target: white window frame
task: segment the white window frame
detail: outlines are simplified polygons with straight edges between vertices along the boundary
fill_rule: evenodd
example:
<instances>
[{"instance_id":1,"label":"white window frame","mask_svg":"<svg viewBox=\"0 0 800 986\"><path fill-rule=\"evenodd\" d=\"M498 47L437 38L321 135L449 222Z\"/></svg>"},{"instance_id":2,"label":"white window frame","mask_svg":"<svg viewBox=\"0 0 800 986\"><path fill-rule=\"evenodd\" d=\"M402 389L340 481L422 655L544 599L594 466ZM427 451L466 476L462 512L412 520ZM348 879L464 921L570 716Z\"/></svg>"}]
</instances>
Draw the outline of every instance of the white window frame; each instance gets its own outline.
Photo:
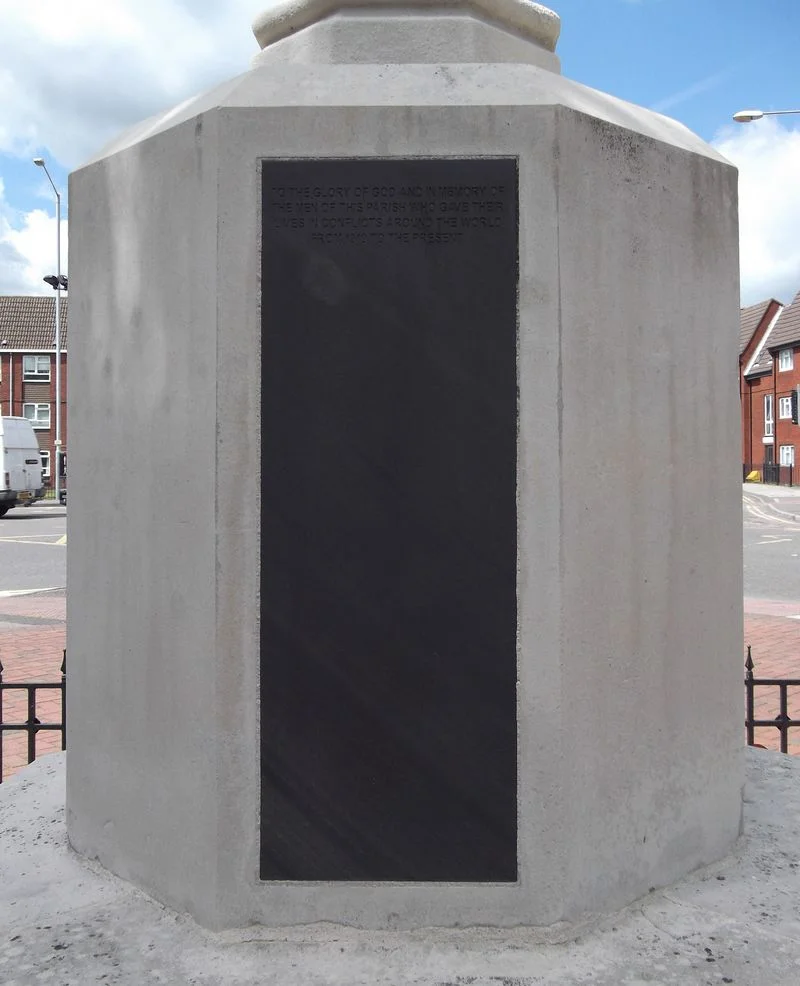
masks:
<instances>
[{"instance_id":1,"label":"white window frame","mask_svg":"<svg viewBox=\"0 0 800 986\"><path fill-rule=\"evenodd\" d=\"M779 397L779 415L780 419L791 419L791 396L787 397Z\"/></svg>"},{"instance_id":2,"label":"white window frame","mask_svg":"<svg viewBox=\"0 0 800 986\"><path fill-rule=\"evenodd\" d=\"M29 354L22 357L23 371L23 382L50 382L51 378L51 360L49 355L33 355ZM25 368L33 360L33 370ZM41 368L46 364L46 370Z\"/></svg>"},{"instance_id":3,"label":"white window frame","mask_svg":"<svg viewBox=\"0 0 800 986\"><path fill-rule=\"evenodd\" d=\"M48 478L51 476L51 454L49 450L45 449L40 449L40 454L42 462L42 478Z\"/></svg>"},{"instance_id":4,"label":"white window frame","mask_svg":"<svg viewBox=\"0 0 800 986\"><path fill-rule=\"evenodd\" d=\"M779 448L779 462L780 466L794 466L794 452L795 450L793 445L781 445Z\"/></svg>"},{"instance_id":5,"label":"white window frame","mask_svg":"<svg viewBox=\"0 0 800 986\"><path fill-rule=\"evenodd\" d=\"M793 350L789 348L779 350L778 371L787 371L793 369Z\"/></svg>"},{"instance_id":6,"label":"white window frame","mask_svg":"<svg viewBox=\"0 0 800 986\"><path fill-rule=\"evenodd\" d=\"M29 402L23 403L22 412L22 416L30 420L33 426L34 430L48 430L51 426L51 411L49 403L39 403ZM29 408L33 408L33 414L27 412ZM44 414L42 409L46 410L46 420Z\"/></svg>"},{"instance_id":7,"label":"white window frame","mask_svg":"<svg viewBox=\"0 0 800 986\"><path fill-rule=\"evenodd\" d=\"M774 435L773 394L764 394L764 435L767 437Z\"/></svg>"}]
</instances>

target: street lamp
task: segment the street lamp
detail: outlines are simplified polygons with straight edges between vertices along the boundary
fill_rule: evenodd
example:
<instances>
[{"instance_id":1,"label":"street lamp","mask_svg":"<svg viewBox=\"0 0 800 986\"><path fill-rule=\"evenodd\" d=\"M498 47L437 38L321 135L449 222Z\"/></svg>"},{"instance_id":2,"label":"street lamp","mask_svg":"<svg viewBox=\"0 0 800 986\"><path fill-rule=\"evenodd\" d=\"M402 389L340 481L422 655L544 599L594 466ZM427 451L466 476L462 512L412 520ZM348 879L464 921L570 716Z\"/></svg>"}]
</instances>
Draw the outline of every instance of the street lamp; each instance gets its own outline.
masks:
<instances>
[{"instance_id":1,"label":"street lamp","mask_svg":"<svg viewBox=\"0 0 800 986\"><path fill-rule=\"evenodd\" d=\"M737 111L733 116L733 120L740 123L749 123L767 116L782 115L791 115L800 114L800 110L788 110L766 111L755 109Z\"/></svg>"},{"instance_id":2,"label":"street lamp","mask_svg":"<svg viewBox=\"0 0 800 986\"><path fill-rule=\"evenodd\" d=\"M38 157L33 159L33 163L44 170L56 196L57 243L57 265L56 282L53 286L56 290L55 313L55 344L56 356L55 379L55 403L56 403L54 448L55 452L55 495L56 503L61 503L61 337L60 310L61 290L65 283L62 279L61 268L61 196L48 170L44 158Z\"/></svg>"}]
</instances>

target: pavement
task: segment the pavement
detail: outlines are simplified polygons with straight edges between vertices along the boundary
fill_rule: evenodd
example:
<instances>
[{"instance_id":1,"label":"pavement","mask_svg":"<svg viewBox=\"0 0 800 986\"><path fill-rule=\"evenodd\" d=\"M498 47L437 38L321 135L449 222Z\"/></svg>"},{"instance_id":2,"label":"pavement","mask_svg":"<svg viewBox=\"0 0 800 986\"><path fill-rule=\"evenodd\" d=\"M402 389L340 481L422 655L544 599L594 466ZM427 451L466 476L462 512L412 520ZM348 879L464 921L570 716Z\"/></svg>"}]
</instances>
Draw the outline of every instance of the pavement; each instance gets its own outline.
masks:
<instances>
[{"instance_id":1,"label":"pavement","mask_svg":"<svg viewBox=\"0 0 800 986\"><path fill-rule=\"evenodd\" d=\"M13 595L0 594L0 655L4 681L59 681L63 649L66 645L66 591ZM800 603L744 598L745 629L741 665L749 643L757 677L800 677ZM800 520L800 489L749 483L743 485L743 492L763 515L765 519ZM21 732L4 735L3 778L9 777L27 762L25 735ZM42 722L55 722L60 720L60 699L57 692L43 691L38 696L37 715ZM756 692L756 714L758 718L774 718L779 712L778 690L758 688ZM9 692L4 699L4 721L24 721L27 717L23 692ZM54 732L41 732L37 738L37 751L51 752L60 748L60 736ZM779 750L779 735L776 729L762 728L756 731L756 742L768 748ZM800 692L800 688L789 691L789 709L800 719ZM789 731L789 753L800 754L800 733L799 729Z\"/></svg>"},{"instance_id":2,"label":"pavement","mask_svg":"<svg viewBox=\"0 0 800 986\"><path fill-rule=\"evenodd\" d=\"M782 601L744 597L744 645L750 645L755 677L766 678L800 678L800 601ZM787 487L745 482L743 486L744 502L749 515L768 522L773 521L786 525L800 523L800 487ZM779 693L777 688L759 688L755 689L755 706L756 718L773 718L779 713ZM755 742L771 749L779 749L779 732L772 728L756 729ZM789 714L800 720L800 688L789 688L788 693ZM789 731L789 754L800 755L800 727Z\"/></svg>"},{"instance_id":3,"label":"pavement","mask_svg":"<svg viewBox=\"0 0 800 986\"><path fill-rule=\"evenodd\" d=\"M715 986L722 983L755 986L798 982L800 952L800 759L750 748L743 808L743 835L726 859L698 870L679 883L655 890L622 911L564 928L425 928L414 931L364 931L333 923L277 928L255 926L212 934L69 849L64 822L64 754L45 756L0 787L0 981L6 986L86 986L401 986L579 986Z\"/></svg>"},{"instance_id":4,"label":"pavement","mask_svg":"<svg viewBox=\"0 0 800 986\"><path fill-rule=\"evenodd\" d=\"M13 595L0 595L0 661L3 667L3 682L60 682L63 651L66 645L66 592L62 589L53 592ZM27 763L27 735L22 731L3 733L3 780L9 777ZM61 694L54 690L37 691L36 716L43 723L61 722ZM13 690L3 693L3 719L6 723L27 721L27 698L25 692ZM43 731L37 734L37 753L48 753L61 748L60 732Z\"/></svg>"},{"instance_id":5,"label":"pavement","mask_svg":"<svg viewBox=\"0 0 800 986\"><path fill-rule=\"evenodd\" d=\"M61 590L39 594L0 595L0 655L4 681L59 681L63 649L66 645L66 591ZM797 603L745 598L745 609L743 650L740 656L743 675L746 645L750 644L756 678L800 677L800 599ZM28 761L25 733L6 733L3 742L3 779L8 778ZM38 692L37 717L43 722L60 722L60 696L54 691ZM779 711L778 689L756 688L756 718L775 718ZM24 692L6 692L4 700L4 721L24 721L27 717ZM779 750L779 734L777 729L761 728L756 730L755 742L769 749ZM60 735L56 732L40 732L37 737L37 751L50 752L60 748ZM789 689L789 711L800 719L800 688ZM789 753L800 754L800 728L789 731ZM766 503L778 488L770 487L768 493L756 494ZM800 495L796 494L798 510L800 516ZM787 504L789 497L775 497Z\"/></svg>"},{"instance_id":6,"label":"pavement","mask_svg":"<svg viewBox=\"0 0 800 986\"><path fill-rule=\"evenodd\" d=\"M800 486L792 487L769 485L758 483L743 483L743 494L745 498L749 497L759 499L775 517L796 521L800 520Z\"/></svg>"},{"instance_id":7,"label":"pavement","mask_svg":"<svg viewBox=\"0 0 800 986\"><path fill-rule=\"evenodd\" d=\"M766 984L796 981L800 961L800 759L762 750L748 749L742 838L727 859L699 870L677 885L655 891L622 911L555 934L548 929L425 929L415 932L366 932L334 924L277 929L253 927L215 935L68 849L64 818L64 753L41 754L59 744L57 734L39 734L39 760L24 769L25 749L13 734L5 740L6 783L0 786L0 978L4 986L112 984L119 986L368 986L577 986L704 986L717 983ZM65 591L0 596L0 653L5 679L58 681L65 638ZM800 676L800 603L745 599L745 643L751 643L757 676ZM766 508L790 511L789 497L773 495L758 493ZM777 712L777 697L759 696L758 716L771 717ZM43 696L37 713L44 722L61 713ZM777 747L777 730L762 730L756 742ZM21 714L7 694L5 721Z\"/></svg>"}]
</instances>

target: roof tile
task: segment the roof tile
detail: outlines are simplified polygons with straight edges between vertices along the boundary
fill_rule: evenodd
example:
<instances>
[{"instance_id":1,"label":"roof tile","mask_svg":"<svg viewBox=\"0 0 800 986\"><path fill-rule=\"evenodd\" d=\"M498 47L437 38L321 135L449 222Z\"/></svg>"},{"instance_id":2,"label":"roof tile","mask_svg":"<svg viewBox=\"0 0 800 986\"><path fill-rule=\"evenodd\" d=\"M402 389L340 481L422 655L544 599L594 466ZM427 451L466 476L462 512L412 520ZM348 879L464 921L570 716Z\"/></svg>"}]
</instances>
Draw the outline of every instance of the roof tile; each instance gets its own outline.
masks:
<instances>
[{"instance_id":1,"label":"roof tile","mask_svg":"<svg viewBox=\"0 0 800 986\"><path fill-rule=\"evenodd\" d=\"M766 347L762 347L757 360L752 366L747 375L748 378L755 375L760 375L771 372L773 365L773 359Z\"/></svg>"},{"instance_id":2,"label":"roof tile","mask_svg":"<svg viewBox=\"0 0 800 986\"><path fill-rule=\"evenodd\" d=\"M791 304L783 309L773 330L768 341L768 347L771 352L796 344L800 344L800 292L798 292Z\"/></svg>"},{"instance_id":3,"label":"roof tile","mask_svg":"<svg viewBox=\"0 0 800 986\"><path fill-rule=\"evenodd\" d=\"M754 334L765 314L771 302L767 300L740 310L740 321L739 354L741 356Z\"/></svg>"},{"instance_id":4,"label":"roof tile","mask_svg":"<svg viewBox=\"0 0 800 986\"><path fill-rule=\"evenodd\" d=\"M55 309L55 294L51 296L41 295L0 295L0 348L11 350L47 351L54 349ZM67 350L68 304L67 296L62 295L60 307L61 350Z\"/></svg>"}]
</instances>

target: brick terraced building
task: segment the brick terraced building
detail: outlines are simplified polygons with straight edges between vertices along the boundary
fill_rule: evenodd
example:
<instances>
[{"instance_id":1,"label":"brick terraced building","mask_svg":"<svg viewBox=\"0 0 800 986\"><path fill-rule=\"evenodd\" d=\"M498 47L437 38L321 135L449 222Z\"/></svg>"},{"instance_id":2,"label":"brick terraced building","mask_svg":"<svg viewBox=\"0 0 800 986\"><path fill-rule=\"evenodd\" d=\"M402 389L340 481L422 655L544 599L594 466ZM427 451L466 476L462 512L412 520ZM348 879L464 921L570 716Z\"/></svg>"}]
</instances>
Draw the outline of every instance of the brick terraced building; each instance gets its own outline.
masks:
<instances>
[{"instance_id":1,"label":"brick terraced building","mask_svg":"<svg viewBox=\"0 0 800 986\"><path fill-rule=\"evenodd\" d=\"M55 296L0 295L0 412L4 415L22 416L30 419L37 434L42 455L46 486L54 485L56 401L55 384ZM67 348L68 300L62 292L60 309L61 337L61 430L62 452L67 452Z\"/></svg>"},{"instance_id":2,"label":"brick terraced building","mask_svg":"<svg viewBox=\"0 0 800 986\"><path fill-rule=\"evenodd\" d=\"M757 470L762 481L800 484L800 411L800 292L789 306L784 306L773 299L741 310L739 363L744 473Z\"/></svg>"}]
</instances>

